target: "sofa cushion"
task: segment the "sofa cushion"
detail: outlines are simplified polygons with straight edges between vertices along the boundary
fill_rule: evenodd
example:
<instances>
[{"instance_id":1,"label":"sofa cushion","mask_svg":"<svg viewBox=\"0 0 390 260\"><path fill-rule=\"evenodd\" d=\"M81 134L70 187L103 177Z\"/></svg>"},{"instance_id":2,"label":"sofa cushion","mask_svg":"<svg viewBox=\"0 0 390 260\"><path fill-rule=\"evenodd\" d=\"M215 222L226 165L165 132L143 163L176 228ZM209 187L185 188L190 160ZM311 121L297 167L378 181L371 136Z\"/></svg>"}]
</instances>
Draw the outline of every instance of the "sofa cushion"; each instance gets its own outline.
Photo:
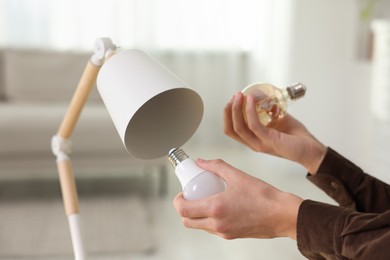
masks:
<instances>
[{"instance_id":1,"label":"sofa cushion","mask_svg":"<svg viewBox=\"0 0 390 260\"><path fill-rule=\"evenodd\" d=\"M5 92L9 101L18 102L52 102L65 101L68 103L75 90L86 65L92 53L80 53L67 51L65 52L51 51L29 50L10 49L3 52L3 68ZM90 100L102 102L96 88L94 88L88 100Z\"/></svg>"},{"instance_id":2,"label":"sofa cushion","mask_svg":"<svg viewBox=\"0 0 390 260\"><path fill-rule=\"evenodd\" d=\"M52 136L56 133L67 108L66 105L55 104L33 105L23 104L7 103L0 106L0 117L2 121L0 125L0 155L8 154L39 153L51 153L50 142ZM101 153L120 152L127 153L114 126L104 106L96 104L89 104L84 107L74 131L71 139L74 143L74 150L83 153Z\"/></svg>"}]
</instances>

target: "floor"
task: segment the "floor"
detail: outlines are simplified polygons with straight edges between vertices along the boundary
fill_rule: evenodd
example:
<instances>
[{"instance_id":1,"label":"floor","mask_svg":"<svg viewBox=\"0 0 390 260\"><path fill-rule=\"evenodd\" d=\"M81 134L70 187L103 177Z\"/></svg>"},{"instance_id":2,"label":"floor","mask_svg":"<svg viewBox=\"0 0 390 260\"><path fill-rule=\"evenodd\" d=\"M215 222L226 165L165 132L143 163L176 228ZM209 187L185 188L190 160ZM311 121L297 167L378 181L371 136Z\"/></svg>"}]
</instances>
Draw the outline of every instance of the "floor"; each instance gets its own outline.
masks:
<instances>
[{"instance_id":1,"label":"floor","mask_svg":"<svg viewBox=\"0 0 390 260\"><path fill-rule=\"evenodd\" d=\"M164 197L149 199L146 206L152 220L148 227L152 235L153 247L141 252L90 255L88 259L105 260L125 260L129 259L142 260L190 260L194 259L211 260L221 259L226 260L277 259L305 259L297 249L295 241L288 239L274 239L270 240L248 239L226 240L202 231L186 229L182 224L180 218L172 205L172 199L180 190L180 186L172 168L168 165L167 193ZM231 145L224 147L205 149L196 145L190 145L182 147L191 158L201 157L209 159L216 158L221 158L232 165L273 185L280 189L294 193L302 197L334 203L313 185L305 179L306 172L300 166L282 159L272 157L262 154L257 154L247 149L237 145ZM72 259L68 257L40 257L35 259ZM33 259L31 258L14 258L10 257L3 260L20 259Z\"/></svg>"}]
</instances>

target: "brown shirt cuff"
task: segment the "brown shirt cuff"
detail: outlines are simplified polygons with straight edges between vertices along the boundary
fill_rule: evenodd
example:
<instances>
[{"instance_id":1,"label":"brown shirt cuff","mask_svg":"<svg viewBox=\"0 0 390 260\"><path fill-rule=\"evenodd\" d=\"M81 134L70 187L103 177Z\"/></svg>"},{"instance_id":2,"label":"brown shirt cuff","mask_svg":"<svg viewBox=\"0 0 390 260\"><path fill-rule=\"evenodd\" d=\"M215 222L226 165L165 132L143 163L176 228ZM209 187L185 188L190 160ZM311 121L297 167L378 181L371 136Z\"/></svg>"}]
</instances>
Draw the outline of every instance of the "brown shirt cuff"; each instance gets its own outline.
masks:
<instances>
[{"instance_id":1,"label":"brown shirt cuff","mask_svg":"<svg viewBox=\"0 0 390 260\"><path fill-rule=\"evenodd\" d=\"M308 179L316 185L337 202L341 206L355 209L360 212L379 213L385 211L390 208L390 189L389 185L367 174L360 168L330 148L329 147L327 153L316 174L312 175L308 174Z\"/></svg>"},{"instance_id":2,"label":"brown shirt cuff","mask_svg":"<svg viewBox=\"0 0 390 260\"><path fill-rule=\"evenodd\" d=\"M362 213L347 208L335 206L315 201L305 200L301 205L299 210L297 222L297 242L299 251L306 257L313 260L322 259L345 259L364 260L368 259L383 260L390 259L390 252L389 248L390 242L390 209L381 213Z\"/></svg>"},{"instance_id":3,"label":"brown shirt cuff","mask_svg":"<svg viewBox=\"0 0 390 260\"><path fill-rule=\"evenodd\" d=\"M350 209L342 208L319 202L309 200L305 200L301 205L299 211L297 223L297 242L299 251L306 257L309 259L342 259L341 254L342 242L339 238L342 231L343 224L346 217L351 211Z\"/></svg>"},{"instance_id":4,"label":"brown shirt cuff","mask_svg":"<svg viewBox=\"0 0 390 260\"><path fill-rule=\"evenodd\" d=\"M332 149L328 147L327 152L316 174L312 175L308 172L307 178L318 187L322 190L330 197L336 201L340 206L342 206L355 209L356 207L355 203L353 199L352 195L348 189L344 184L341 178L341 173L347 171L346 169L353 168L356 170L357 167L344 158Z\"/></svg>"}]
</instances>

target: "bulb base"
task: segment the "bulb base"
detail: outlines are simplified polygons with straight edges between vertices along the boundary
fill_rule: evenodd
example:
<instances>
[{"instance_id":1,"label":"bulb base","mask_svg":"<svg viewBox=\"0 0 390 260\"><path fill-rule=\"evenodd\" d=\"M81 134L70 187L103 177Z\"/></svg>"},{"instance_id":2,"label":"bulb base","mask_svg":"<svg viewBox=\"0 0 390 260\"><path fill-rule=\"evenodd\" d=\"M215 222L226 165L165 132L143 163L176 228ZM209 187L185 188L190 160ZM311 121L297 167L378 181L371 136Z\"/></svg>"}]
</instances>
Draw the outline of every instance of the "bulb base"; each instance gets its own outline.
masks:
<instances>
[{"instance_id":1,"label":"bulb base","mask_svg":"<svg viewBox=\"0 0 390 260\"><path fill-rule=\"evenodd\" d=\"M305 85L301 83L297 83L297 84L287 87L287 91L291 99L294 100L300 98L304 96L306 92L306 87Z\"/></svg>"},{"instance_id":2,"label":"bulb base","mask_svg":"<svg viewBox=\"0 0 390 260\"><path fill-rule=\"evenodd\" d=\"M168 155L168 159L171 164L175 167L180 163L185 160L189 158L189 157L182 149L178 148L173 148L169 151Z\"/></svg>"}]
</instances>

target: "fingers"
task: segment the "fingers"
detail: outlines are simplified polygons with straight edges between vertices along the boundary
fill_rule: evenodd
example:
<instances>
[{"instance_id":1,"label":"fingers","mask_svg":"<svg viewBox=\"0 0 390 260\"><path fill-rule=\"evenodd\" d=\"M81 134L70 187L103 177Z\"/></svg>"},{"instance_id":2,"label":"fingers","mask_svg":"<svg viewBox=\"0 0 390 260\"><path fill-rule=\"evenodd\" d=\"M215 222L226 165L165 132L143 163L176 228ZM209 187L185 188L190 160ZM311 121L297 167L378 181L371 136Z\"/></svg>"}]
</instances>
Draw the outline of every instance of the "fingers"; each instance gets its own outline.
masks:
<instances>
[{"instance_id":1,"label":"fingers","mask_svg":"<svg viewBox=\"0 0 390 260\"><path fill-rule=\"evenodd\" d=\"M225 134L257 152L263 152L284 157L289 158L290 154L290 150L294 150L291 143L298 137L306 137L308 136L312 138L306 129L300 122L289 115L266 126L262 125L258 118L258 115L256 109L256 101L254 97L250 96L243 97L243 94L239 92L234 95L225 107L224 114L224 128ZM245 107L245 111L242 110L245 97L246 102ZM282 151L283 149L287 149L287 151ZM287 148L282 147L287 145ZM245 113L246 121L244 115Z\"/></svg>"},{"instance_id":2,"label":"fingers","mask_svg":"<svg viewBox=\"0 0 390 260\"><path fill-rule=\"evenodd\" d=\"M247 123L249 130L253 133L258 137L262 139L265 139L266 135L268 132L268 128L263 125L260 121L256 110L256 100L251 96L247 96L246 98L247 106L246 104L246 109L245 111L247 119Z\"/></svg>"},{"instance_id":3,"label":"fingers","mask_svg":"<svg viewBox=\"0 0 390 260\"><path fill-rule=\"evenodd\" d=\"M204 218L214 214L218 209L217 205L220 204L215 202L219 200L222 193L219 193L209 197L197 200L185 200L182 193L177 194L173 201L174 207L183 218L197 219ZM225 180L228 186L231 181L232 177L238 176L236 175L242 172L220 159L214 160L207 160L199 159L196 161L199 166L205 170L213 173Z\"/></svg>"},{"instance_id":4,"label":"fingers","mask_svg":"<svg viewBox=\"0 0 390 260\"><path fill-rule=\"evenodd\" d=\"M186 218L182 218L182 222L184 226L188 228L195 229L203 230L211 234L214 234L226 239L232 239L237 237L230 234L229 231L231 225L227 224L220 220L211 218L192 219Z\"/></svg>"},{"instance_id":5,"label":"fingers","mask_svg":"<svg viewBox=\"0 0 390 260\"><path fill-rule=\"evenodd\" d=\"M206 209L208 208L201 200L193 201L188 201L183 198L183 194L179 193L174 199L173 204L179 214L182 218L182 222L185 227L195 229L201 229L211 233L210 226L210 219L207 215Z\"/></svg>"},{"instance_id":6,"label":"fingers","mask_svg":"<svg viewBox=\"0 0 390 260\"><path fill-rule=\"evenodd\" d=\"M235 99L232 105L232 115L233 129L236 134L246 143L251 144L254 140L255 142L253 133L249 130L244 117L242 108L243 108L244 97L242 93L237 93L235 97Z\"/></svg>"},{"instance_id":7,"label":"fingers","mask_svg":"<svg viewBox=\"0 0 390 260\"><path fill-rule=\"evenodd\" d=\"M188 228L194 229L198 229L206 231L210 233L214 233L212 230L212 219L210 218L195 218L197 219L189 218L184 218L183 216L182 221L183 225Z\"/></svg>"},{"instance_id":8,"label":"fingers","mask_svg":"<svg viewBox=\"0 0 390 260\"><path fill-rule=\"evenodd\" d=\"M208 215L209 203L207 199L208 198L193 201L185 200L182 193L179 193L174 199L173 203L176 210L178 211L179 215L185 218L202 218L207 216Z\"/></svg>"},{"instance_id":9,"label":"fingers","mask_svg":"<svg viewBox=\"0 0 390 260\"><path fill-rule=\"evenodd\" d=\"M226 106L224 110L224 133L228 136L245 145L247 145L246 144L235 131L233 125L234 127L234 124L232 116L232 107L235 100L235 96L237 95L234 95L230 100Z\"/></svg>"},{"instance_id":10,"label":"fingers","mask_svg":"<svg viewBox=\"0 0 390 260\"><path fill-rule=\"evenodd\" d=\"M256 100L251 96L247 96L247 102L246 111L245 111L247 118L247 122L248 128L255 137L253 138L257 140L258 146L257 144L258 151L265 152L270 152L270 146L272 147L274 143L275 135L278 135L278 132L271 128L264 126L260 121L256 109Z\"/></svg>"},{"instance_id":11,"label":"fingers","mask_svg":"<svg viewBox=\"0 0 390 260\"><path fill-rule=\"evenodd\" d=\"M194 219L195 218L203 218L212 215L219 211L218 204L219 206L218 200L223 196L222 192L206 198L195 200L185 200L182 193L177 194L173 201L174 206L178 212L181 217ZM210 172L222 178L226 183L228 188L231 183L236 180L236 178L240 176L242 172L220 159L214 160L208 160L198 159L196 162L199 166L205 170Z\"/></svg>"},{"instance_id":12,"label":"fingers","mask_svg":"<svg viewBox=\"0 0 390 260\"><path fill-rule=\"evenodd\" d=\"M259 133L254 133L254 130L265 131L268 129L260 123L256 110L256 102L254 98L250 96L244 97L242 93L237 93L234 98L231 104L231 111L230 115L225 112L225 132L229 133L228 135L239 141L252 149L256 151L264 151L263 143L263 139ZM243 104L245 97L247 102L245 111L242 110ZM247 119L246 123L244 116L245 112Z\"/></svg>"},{"instance_id":13,"label":"fingers","mask_svg":"<svg viewBox=\"0 0 390 260\"><path fill-rule=\"evenodd\" d=\"M221 210L221 205L224 205L220 198L210 200L206 198L200 200L188 201L184 199L182 193L179 193L174 199L174 206L182 218L182 222L185 227L193 229L198 229L206 231L213 234L218 234L218 229L219 217L224 216L225 213Z\"/></svg>"}]
</instances>

